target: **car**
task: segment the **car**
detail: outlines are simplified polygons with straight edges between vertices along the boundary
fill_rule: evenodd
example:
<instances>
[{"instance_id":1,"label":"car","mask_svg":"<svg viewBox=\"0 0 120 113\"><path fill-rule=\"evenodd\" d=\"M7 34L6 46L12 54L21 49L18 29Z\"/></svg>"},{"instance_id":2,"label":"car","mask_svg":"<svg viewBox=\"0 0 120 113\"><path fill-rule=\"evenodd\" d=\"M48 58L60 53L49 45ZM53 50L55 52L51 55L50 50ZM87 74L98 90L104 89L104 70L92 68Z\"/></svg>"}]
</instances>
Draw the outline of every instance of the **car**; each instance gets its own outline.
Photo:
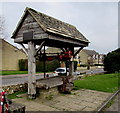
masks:
<instances>
[{"instance_id":1,"label":"car","mask_svg":"<svg viewBox=\"0 0 120 113\"><path fill-rule=\"evenodd\" d=\"M63 68L61 67L59 68L58 68L53 72L54 76L62 75L66 75L66 68L64 66ZM67 68L67 76L69 73L69 68Z\"/></svg>"}]
</instances>

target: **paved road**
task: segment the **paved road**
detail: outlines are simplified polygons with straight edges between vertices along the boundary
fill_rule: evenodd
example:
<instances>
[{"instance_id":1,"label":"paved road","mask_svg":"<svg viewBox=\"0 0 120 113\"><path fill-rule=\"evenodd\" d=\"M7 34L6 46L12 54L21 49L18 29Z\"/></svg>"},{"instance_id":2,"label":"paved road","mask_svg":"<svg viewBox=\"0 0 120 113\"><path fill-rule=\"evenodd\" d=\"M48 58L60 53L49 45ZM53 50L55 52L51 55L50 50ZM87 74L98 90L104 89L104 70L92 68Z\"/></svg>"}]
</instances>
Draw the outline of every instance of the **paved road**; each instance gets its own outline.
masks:
<instances>
[{"instance_id":1,"label":"paved road","mask_svg":"<svg viewBox=\"0 0 120 113\"><path fill-rule=\"evenodd\" d=\"M110 107L105 109L105 111L110 112L111 111L115 113L120 113L120 93L118 94L117 95L113 101L113 103Z\"/></svg>"},{"instance_id":2,"label":"paved road","mask_svg":"<svg viewBox=\"0 0 120 113\"><path fill-rule=\"evenodd\" d=\"M6 76L8 75L2 77L2 83L3 87L5 85L14 85L24 83L28 81L28 74L25 74L21 75L10 75ZM36 79L40 79L44 78L44 74L42 73L38 74L36 74ZM52 73L48 73L51 78L53 75Z\"/></svg>"},{"instance_id":3,"label":"paved road","mask_svg":"<svg viewBox=\"0 0 120 113\"><path fill-rule=\"evenodd\" d=\"M23 74L21 75L10 75L2 76L1 80L2 78L2 85L13 85L27 82L28 80L28 74ZM78 73L82 73L86 72L86 74L88 74L101 73L105 71L102 69L96 69L94 70L88 70L84 71L86 70L82 71L78 71ZM36 74L36 79L39 79L44 78L44 74L42 73L38 74ZM49 74L49 78L50 77L54 76L53 73L47 73Z\"/></svg>"}]
</instances>

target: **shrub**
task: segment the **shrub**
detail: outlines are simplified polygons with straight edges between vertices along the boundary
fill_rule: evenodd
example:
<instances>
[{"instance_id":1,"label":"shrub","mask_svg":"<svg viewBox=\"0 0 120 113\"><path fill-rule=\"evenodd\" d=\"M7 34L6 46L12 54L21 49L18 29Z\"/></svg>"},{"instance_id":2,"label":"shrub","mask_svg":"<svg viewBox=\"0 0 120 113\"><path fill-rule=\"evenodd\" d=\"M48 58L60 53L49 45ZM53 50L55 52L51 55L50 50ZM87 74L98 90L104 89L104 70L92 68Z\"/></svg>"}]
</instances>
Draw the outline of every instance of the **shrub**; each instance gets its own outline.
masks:
<instances>
[{"instance_id":1,"label":"shrub","mask_svg":"<svg viewBox=\"0 0 120 113\"><path fill-rule=\"evenodd\" d=\"M60 65L59 61L55 60L51 61L46 61L46 64L45 67L46 65L45 69L46 67L45 71L48 72L53 71L57 68L61 66ZM19 70L22 71L27 71L28 69L28 60L26 59L23 59L19 60ZM44 72L44 61L36 61L36 71L39 72Z\"/></svg>"},{"instance_id":2,"label":"shrub","mask_svg":"<svg viewBox=\"0 0 120 113\"><path fill-rule=\"evenodd\" d=\"M104 66L104 64L94 64L94 66Z\"/></svg>"},{"instance_id":3,"label":"shrub","mask_svg":"<svg viewBox=\"0 0 120 113\"><path fill-rule=\"evenodd\" d=\"M109 73L113 73L120 70L120 48L116 50L108 53L105 57L104 60L104 70L108 72Z\"/></svg>"},{"instance_id":4,"label":"shrub","mask_svg":"<svg viewBox=\"0 0 120 113\"><path fill-rule=\"evenodd\" d=\"M19 62L19 69L20 71L24 71L28 70L28 63L27 59L20 59Z\"/></svg>"},{"instance_id":5,"label":"shrub","mask_svg":"<svg viewBox=\"0 0 120 113\"><path fill-rule=\"evenodd\" d=\"M80 64L80 67L87 67L89 65L85 64Z\"/></svg>"}]
</instances>

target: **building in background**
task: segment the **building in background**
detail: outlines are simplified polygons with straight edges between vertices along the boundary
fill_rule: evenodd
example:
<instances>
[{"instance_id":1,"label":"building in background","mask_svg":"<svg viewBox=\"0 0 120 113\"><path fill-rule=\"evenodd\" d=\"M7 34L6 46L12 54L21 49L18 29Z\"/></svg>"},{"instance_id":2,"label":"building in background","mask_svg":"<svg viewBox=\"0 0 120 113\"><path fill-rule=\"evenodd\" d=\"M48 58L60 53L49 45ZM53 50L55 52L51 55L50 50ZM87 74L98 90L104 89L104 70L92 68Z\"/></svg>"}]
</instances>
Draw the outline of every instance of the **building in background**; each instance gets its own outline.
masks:
<instances>
[{"instance_id":1,"label":"building in background","mask_svg":"<svg viewBox=\"0 0 120 113\"><path fill-rule=\"evenodd\" d=\"M0 57L1 55L0 60L0 65L1 69L0 70L19 70L19 66L18 65L20 59L27 59L27 57L25 53L20 49L19 49L6 41L4 39L0 39Z\"/></svg>"},{"instance_id":2,"label":"building in background","mask_svg":"<svg viewBox=\"0 0 120 113\"><path fill-rule=\"evenodd\" d=\"M103 54L100 54L94 50L90 50L84 49L80 51L78 55L77 53L77 56L75 58L76 61L78 61L78 64L88 64L92 65L97 64L103 64L104 56Z\"/></svg>"},{"instance_id":3,"label":"building in background","mask_svg":"<svg viewBox=\"0 0 120 113\"><path fill-rule=\"evenodd\" d=\"M92 65L97 64L103 64L104 56L104 54L100 54L94 50L92 50L84 49L80 51L74 59L74 60L78 62L78 64L83 64L87 65L88 64ZM59 53L62 51L58 48L55 48L49 47L46 49L46 53ZM61 67L64 67L66 65L63 63L61 63Z\"/></svg>"}]
</instances>

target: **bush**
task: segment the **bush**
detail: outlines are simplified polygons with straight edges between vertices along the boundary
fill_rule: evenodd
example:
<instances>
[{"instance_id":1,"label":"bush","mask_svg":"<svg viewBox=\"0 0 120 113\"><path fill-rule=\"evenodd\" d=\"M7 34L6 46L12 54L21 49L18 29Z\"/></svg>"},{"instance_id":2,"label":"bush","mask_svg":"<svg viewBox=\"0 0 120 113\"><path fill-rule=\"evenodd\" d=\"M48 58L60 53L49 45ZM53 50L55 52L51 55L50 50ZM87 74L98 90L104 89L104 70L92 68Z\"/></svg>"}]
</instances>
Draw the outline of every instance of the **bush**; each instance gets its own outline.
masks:
<instances>
[{"instance_id":1,"label":"bush","mask_svg":"<svg viewBox=\"0 0 120 113\"><path fill-rule=\"evenodd\" d=\"M80 67L87 67L89 65L85 64L80 64Z\"/></svg>"},{"instance_id":2,"label":"bush","mask_svg":"<svg viewBox=\"0 0 120 113\"><path fill-rule=\"evenodd\" d=\"M55 60L51 61L46 61L46 64L45 67L46 65L45 69L46 67L45 71L48 72L53 71L57 68L61 66L60 65L59 61ZM19 70L22 71L27 71L28 69L28 60L26 59L23 59L19 60ZM44 72L44 61L36 61L36 71L39 72Z\"/></svg>"},{"instance_id":3,"label":"bush","mask_svg":"<svg viewBox=\"0 0 120 113\"><path fill-rule=\"evenodd\" d=\"M20 59L22 60L19 60L19 70L22 71L27 71L28 69L28 60L24 59Z\"/></svg>"},{"instance_id":4,"label":"bush","mask_svg":"<svg viewBox=\"0 0 120 113\"><path fill-rule=\"evenodd\" d=\"M46 61L45 67L45 71L48 72L53 71L57 68L61 66L60 65L59 61L55 60L51 61ZM39 72L44 72L44 61L37 61L36 66L36 71Z\"/></svg>"},{"instance_id":5,"label":"bush","mask_svg":"<svg viewBox=\"0 0 120 113\"><path fill-rule=\"evenodd\" d=\"M94 66L104 66L104 64L94 64Z\"/></svg>"},{"instance_id":6,"label":"bush","mask_svg":"<svg viewBox=\"0 0 120 113\"><path fill-rule=\"evenodd\" d=\"M116 50L108 53L105 57L104 60L104 70L108 72L109 73L113 73L117 71L117 73L120 69L120 48Z\"/></svg>"}]
</instances>

